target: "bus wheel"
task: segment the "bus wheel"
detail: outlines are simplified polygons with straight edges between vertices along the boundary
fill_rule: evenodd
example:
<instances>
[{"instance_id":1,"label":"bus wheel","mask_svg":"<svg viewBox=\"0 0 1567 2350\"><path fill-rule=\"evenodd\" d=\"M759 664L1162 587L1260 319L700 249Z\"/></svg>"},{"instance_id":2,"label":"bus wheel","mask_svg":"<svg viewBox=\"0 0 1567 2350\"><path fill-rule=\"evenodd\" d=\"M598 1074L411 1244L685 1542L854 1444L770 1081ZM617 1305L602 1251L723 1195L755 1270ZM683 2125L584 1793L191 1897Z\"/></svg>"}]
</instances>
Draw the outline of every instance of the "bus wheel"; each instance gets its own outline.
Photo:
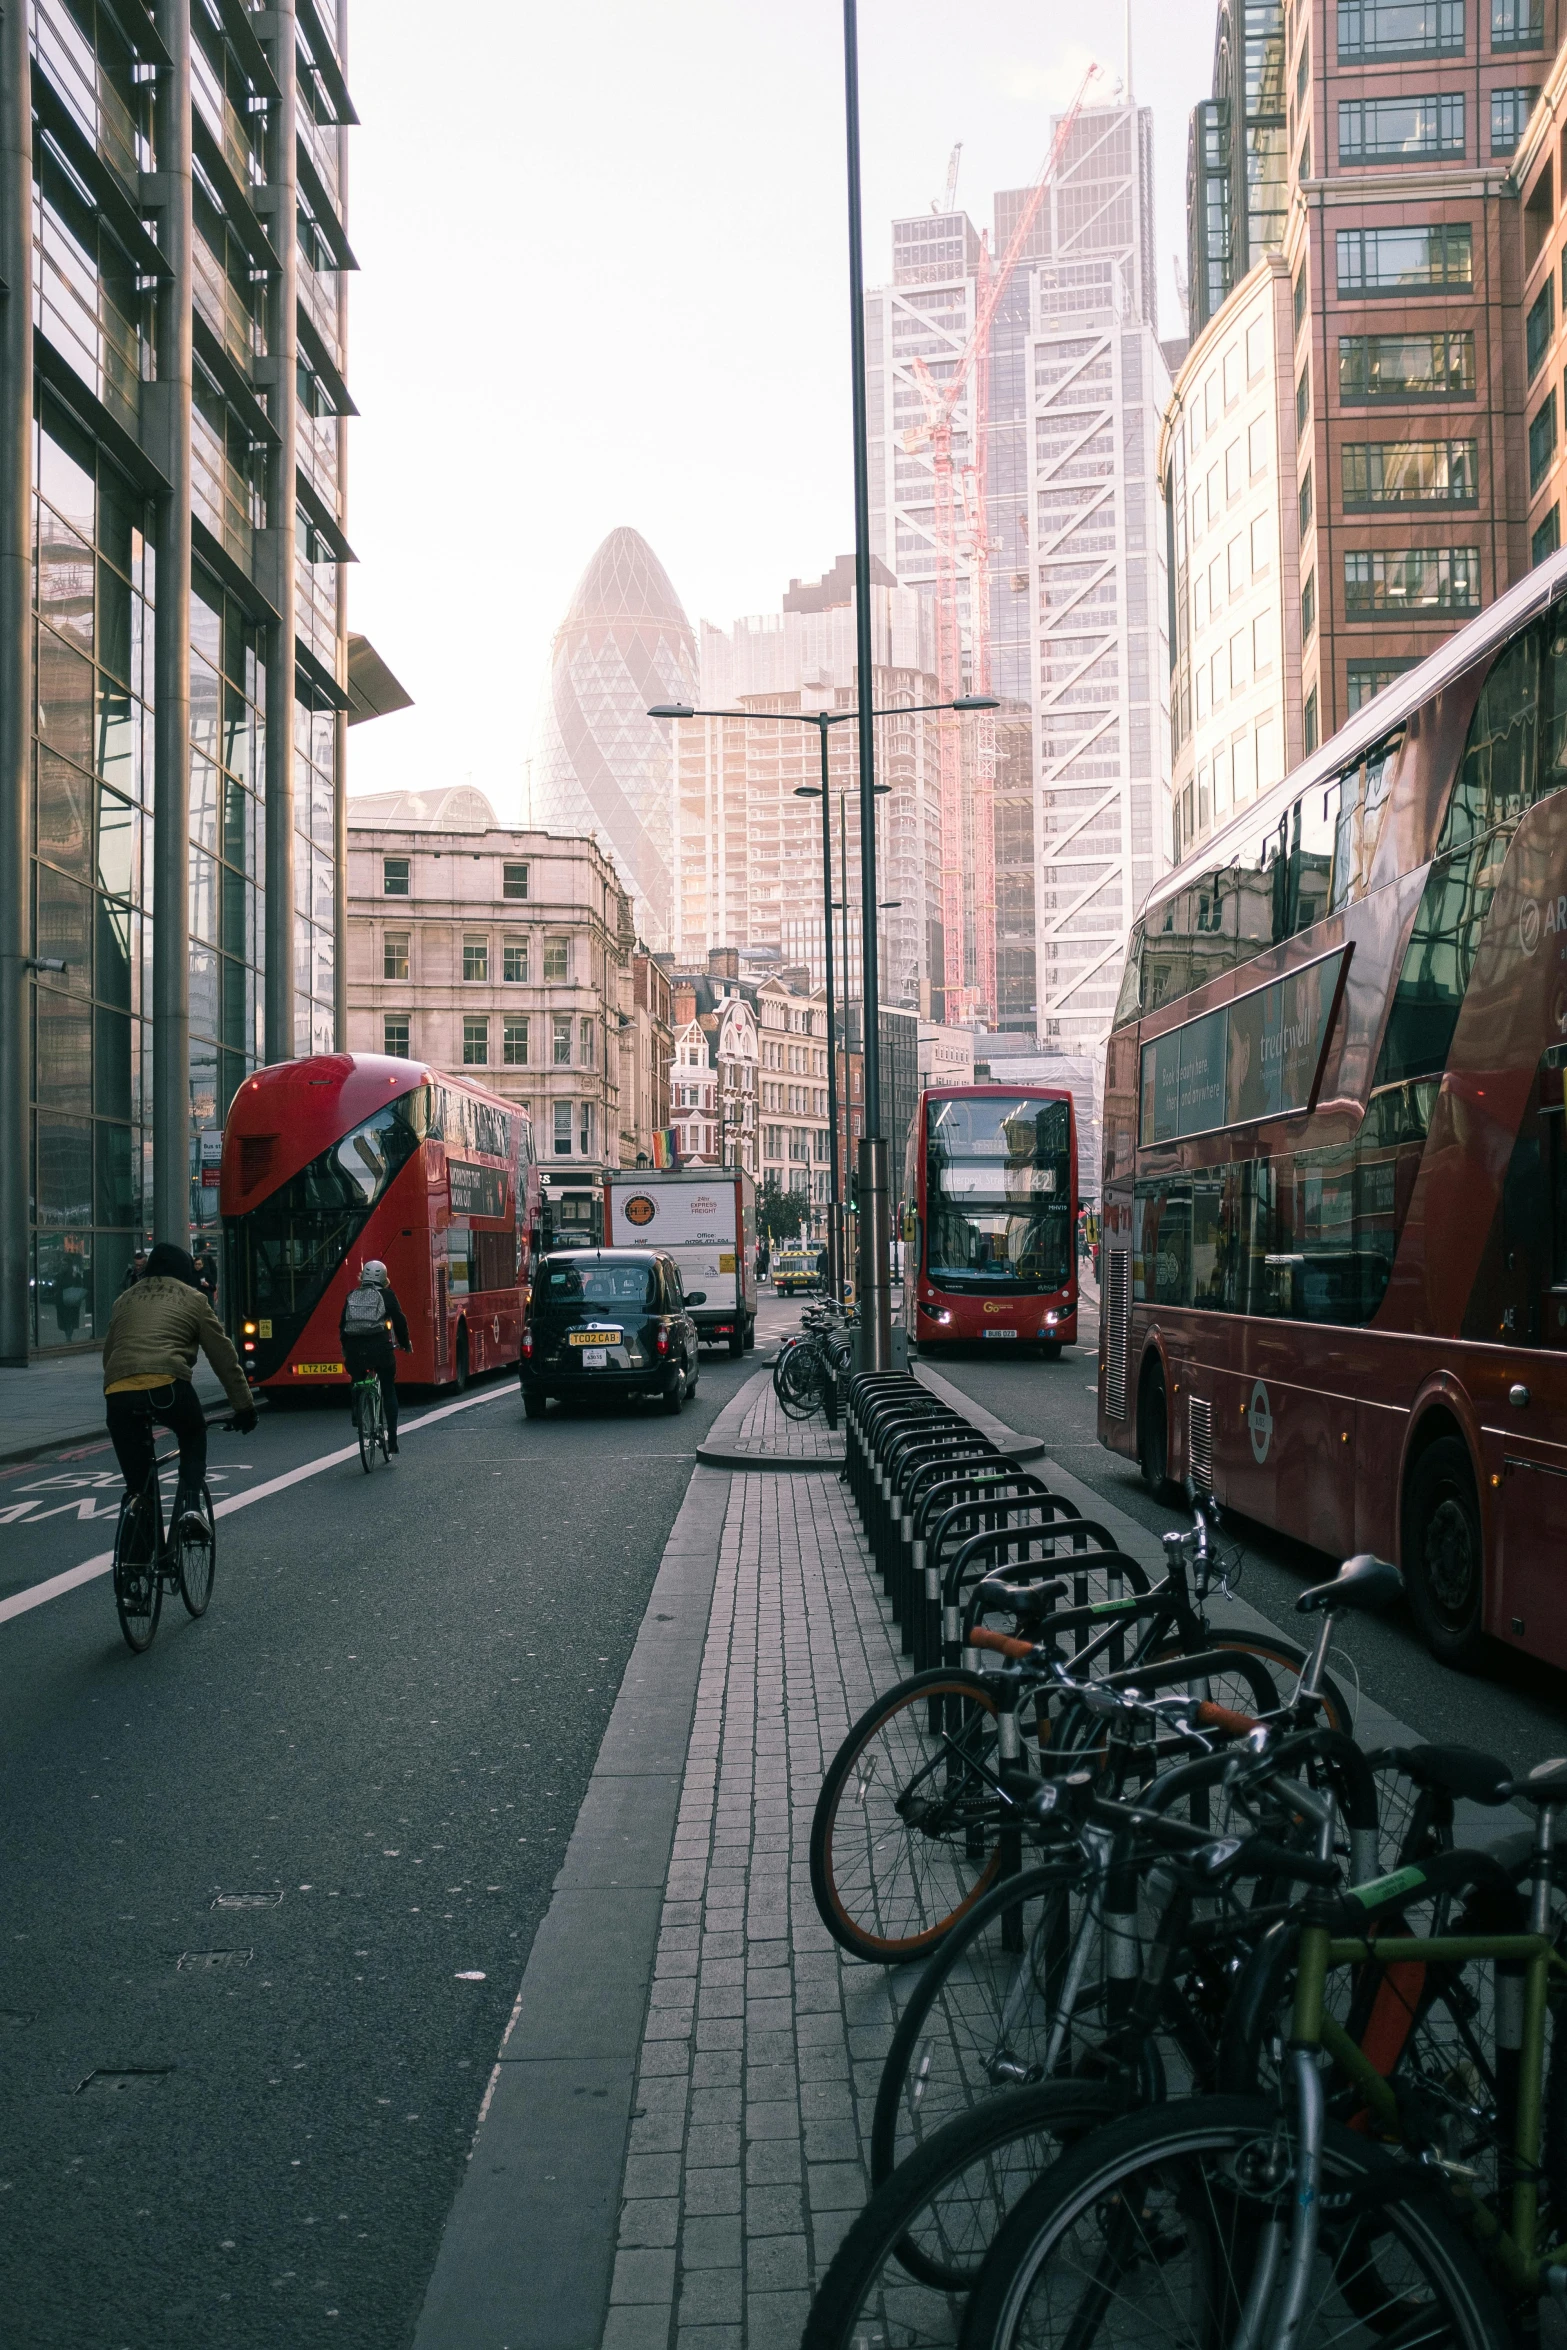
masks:
<instances>
[{"instance_id":1,"label":"bus wheel","mask_svg":"<svg viewBox=\"0 0 1567 2350\"><path fill-rule=\"evenodd\" d=\"M466 1324L459 1327L456 1339L454 1381L455 1390L460 1394L466 1391L469 1381L469 1356Z\"/></svg>"},{"instance_id":2,"label":"bus wheel","mask_svg":"<svg viewBox=\"0 0 1567 2350\"><path fill-rule=\"evenodd\" d=\"M1144 1372L1140 1388L1138 1408L1138 1463L1145 1487L1154 1498L1163 1500L1168 1494L1168 1418L1163 1367L1155 1354Z\"/></svg>"},{"instance_id":3,"label":"bus wheel","mask_svg":"<svg viewBox=\"0 0 1567 2350\"><path fill-rule=\"evenodd\" d=\"M1457 1436L1438 1438L1415 1462L1405 1499L1403 1553L1408 1594L1419 1629L1437 1659L1460 1670L1476 1666L1483 1643L1484 1555L1479 1511L1467 1448Z\"/></svg>"},{"instance_id":4,"label":"bus wheel","mask_svg":"<svg viewBox=\"0 0 1567 2350\"><path fill-rule=\"evenodd\" d=\"M1053 1362L1060 1359L1062 1348L1061 1341L1042 1341L1038 1347L1039 1358L1046 1362Z\"/></svg>"}]
</instances>

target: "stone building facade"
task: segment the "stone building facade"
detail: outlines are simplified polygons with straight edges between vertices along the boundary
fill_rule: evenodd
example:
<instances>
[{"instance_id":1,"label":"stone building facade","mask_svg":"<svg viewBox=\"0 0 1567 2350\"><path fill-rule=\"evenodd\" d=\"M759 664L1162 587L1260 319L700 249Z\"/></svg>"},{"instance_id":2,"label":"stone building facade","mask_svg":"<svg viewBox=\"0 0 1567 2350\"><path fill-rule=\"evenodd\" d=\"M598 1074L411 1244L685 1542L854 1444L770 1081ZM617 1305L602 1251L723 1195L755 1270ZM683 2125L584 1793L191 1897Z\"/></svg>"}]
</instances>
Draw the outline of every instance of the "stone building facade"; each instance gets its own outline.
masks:
<instances>
[{"instance_id":1,"label":"stone building facade","mask_svg":"<svg viewBox=\"0 0 1567 2350\"><path fill-rule=\"evenodd\" d=\"M500 826L485 796L467 788L436 793L371 795L348 805L348 1049L392 1053L470 1076L529 1110L541 1159L630 1165L651 1146L651 1127L640 1132L624 1096L623 1015L638 1036L637 949L629 898L609 858L593 840ZM662 991L649 987L643 1089L648 1108L660 1107L655 1065L668 1046L660 1036Z\"/></svg>"}]
</instances>

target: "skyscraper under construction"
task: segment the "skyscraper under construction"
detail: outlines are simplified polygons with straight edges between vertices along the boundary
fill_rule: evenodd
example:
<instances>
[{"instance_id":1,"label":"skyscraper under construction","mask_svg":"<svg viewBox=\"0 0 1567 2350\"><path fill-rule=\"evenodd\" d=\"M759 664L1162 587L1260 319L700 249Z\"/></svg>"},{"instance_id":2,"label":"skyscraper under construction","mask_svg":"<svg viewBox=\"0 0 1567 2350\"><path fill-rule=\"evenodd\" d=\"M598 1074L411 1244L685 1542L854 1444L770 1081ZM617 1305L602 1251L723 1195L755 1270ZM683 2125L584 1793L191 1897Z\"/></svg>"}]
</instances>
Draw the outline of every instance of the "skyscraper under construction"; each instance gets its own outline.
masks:
<instances>
[{"instance_id":1,"label":"skyscraper under construction","mask_svg":"<svg viewBox=\"0 0 1567 2350\"><path fill-rule=\"evenodd\" d=\"M959 824L942 841L943 864L961 875L962 939L933 939L929 967L982 1018L1077 1050L1107 1031L1118 988L1122 943L1136 905L1168 860L1169 826L1165 554L1153 455L1170 365L1157 337L1150 110L1124 103L1083 109L1061 124L1053 166L952 417L951 460L958 479L956 598L966 688L975 682L976 651L999 698L993 765L966 750ZM1034 191L998 192L993 238L984 240L963 211L938 211L893 223L893 281L869 296L872 547L902 584L943 592L937 466L925 432L929 382L950 381Z\"/></svg>"}]
</instances>

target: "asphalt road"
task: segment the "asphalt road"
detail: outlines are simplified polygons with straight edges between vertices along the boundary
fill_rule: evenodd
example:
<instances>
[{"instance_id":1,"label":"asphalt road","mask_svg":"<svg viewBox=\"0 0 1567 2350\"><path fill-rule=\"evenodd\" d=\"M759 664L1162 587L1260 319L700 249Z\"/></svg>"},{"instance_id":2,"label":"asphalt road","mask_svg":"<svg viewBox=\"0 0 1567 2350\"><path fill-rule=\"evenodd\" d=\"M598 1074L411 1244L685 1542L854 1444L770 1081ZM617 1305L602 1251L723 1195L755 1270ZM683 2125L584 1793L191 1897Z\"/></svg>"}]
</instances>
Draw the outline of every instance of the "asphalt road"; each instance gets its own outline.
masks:
<instances>
[{"instance_id":1,"label":"asphalt road","mask_svg":"<svg viewBox=\"0 0 1567 2350\"><path fill-rule=\"evenodd\" d=\"M1567 1749L1567 1676L1497 1647L1477 1675L1458 1675L1429 1656L1405 1608L1383 1618L1345 1617L1336 1629L1334 1674L1347 1689L1354 1684L1343 1658L1351 1658L1365 1689L1430 1742L1465 1742L1504 1758L1517 1772ZM1097 1317L1087 1309L1080 1314L1080 1344L1051 1365L1008 1357L996 1347L932 1353L931 1366L1018 1431L1041 1436L1060 1465L1156 1534L1189 1521L1184 1512L1159 1505L1144 1490L1134 1463L1099 1446L1096 1430ZM1241 1551L1240 1593L1283 1628L1305 1638L1294 1604L1302 1588L1333 1575L1340 1562L1267 1529L1233 1518L1225 1523L1227 1539Z\"/></svg>"},{"instance_id":2,"label":"asphalt road","mask_svg":"<svg viewBox=\"0 0 1567 2350\"><path fill-rule=\"evenodd\" d=\"M680 1419L644 1406L583 1410L526 1424L512 1380L479 1389L454 1413L408 1407L400 1459L365 1478L355 1455L223 1516L213 1606L196 1625L169 1599L155 1646L139 1659L123 1648L104 1575L0 1622L0 1897L0 2339L36 2350L203 2350L332 2342L385 2350L409 2340L497 2050L703 1430L759 1360L711 1356ZM110 1452L80 1448L0 1479L0 1608L107 1548L118 1490ZM349 1434L342 1408L273 1414L247 1439L213 1437L214 1494L240 1495L332 1455ZM794 1313L769 1302L762 1332Z\"/></svg>"}]
</instances>

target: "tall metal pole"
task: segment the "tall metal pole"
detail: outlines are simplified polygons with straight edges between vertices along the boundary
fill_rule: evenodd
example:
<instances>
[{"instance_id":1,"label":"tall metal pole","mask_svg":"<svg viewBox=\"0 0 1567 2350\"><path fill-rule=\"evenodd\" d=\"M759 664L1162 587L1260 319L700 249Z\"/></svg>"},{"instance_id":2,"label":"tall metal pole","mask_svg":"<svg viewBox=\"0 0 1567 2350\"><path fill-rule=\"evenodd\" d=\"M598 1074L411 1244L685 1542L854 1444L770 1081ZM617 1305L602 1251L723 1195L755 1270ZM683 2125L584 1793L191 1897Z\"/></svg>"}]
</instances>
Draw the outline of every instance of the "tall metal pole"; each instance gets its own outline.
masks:
<instances>
[{"instance_id":1,"label":"tall metal pole","mask_svg":"<svg viewBox=\"0 0 1567 2350\"><path fill-rule=\"evenodd\" d=\"M833 953L829 734L830 720L824 712L817 719L820 747L822 818L824 940L826 1009L830 1180L828 1229L829 1285L833 1298L841 1300L844 1288L842 1198L839 1113L836 1058L838 1042Z\"/></svg>"},{"instance_id":2,"label":"tall metal pole","mask_svg":"<svg viewBox=\"0 0 1567 2350\"><path fill-rule=\"evenodd\" d=\"M158 460L170 486L158 506L155 629L155 758L153 986L154 1232L157 1239L188 1246L191 1196L190 988L189 949L190 638L192 589L193 189L190 8L187 0L159 0L156 22L172 63L156 82L157 173L154 185L160 244L170 274L159 287L157 382L143 387L142 416L155 437Z\"/></svg>"},{"instance_id":3,"label":"tall metal pole","mask_svg":"<svg viewBox=\"0 0 1567 2350\"><path fill-rule=\"evenodd\" d=\"M856 593L862 913L862 1039L864 1076L865 1132L859 1152L860 1368L885 1371L891 1360L890 1279L886 1143L882 1131L879 1072L879 1009L874 768L874 692L870 568L868 445L856 0L844 0L844 29L856 565Z\"/></svg>"},{"instance_id":4,"label":"tall metal pole","mask_svg":"<svg viewBox=\"0 0 1567 2350\"><path fill-rule=\"evenodd\" d=\"M31 298L33 169L28 10L17 0L8 0L0 19L0 279L7 290L0 294L0 1362L17 1365L28 1361L31 1315L29 1270L31 1169L29 1032L30 984L30 797L32 704L32 488L33 346Z\"/></svg>"},{"instance_id":5,"label":"tall metal pole","mask_svg":"<svg viewBox=\"0 0 1567 2350\"><path fill-rule=\"evenodd\" d=\"M262 375L269 391L269 413L277 434L267 468L267 527L263 537L264 578L277 619L268 632L265 793L265 952L264 1027L266 1060L276 1063L310 1051L310 1039L295 1034L295 742L297 590L296 579L296 478L298 433L297 88L297 33L294 0L274 0L258 28L269 41L279 96L269 123L266 186L256 192L271 229L278 265L272 273L268 303L269 353ZM344 787L340 768L334 788L341 797Z\"/></svg>"}]
</instances>

